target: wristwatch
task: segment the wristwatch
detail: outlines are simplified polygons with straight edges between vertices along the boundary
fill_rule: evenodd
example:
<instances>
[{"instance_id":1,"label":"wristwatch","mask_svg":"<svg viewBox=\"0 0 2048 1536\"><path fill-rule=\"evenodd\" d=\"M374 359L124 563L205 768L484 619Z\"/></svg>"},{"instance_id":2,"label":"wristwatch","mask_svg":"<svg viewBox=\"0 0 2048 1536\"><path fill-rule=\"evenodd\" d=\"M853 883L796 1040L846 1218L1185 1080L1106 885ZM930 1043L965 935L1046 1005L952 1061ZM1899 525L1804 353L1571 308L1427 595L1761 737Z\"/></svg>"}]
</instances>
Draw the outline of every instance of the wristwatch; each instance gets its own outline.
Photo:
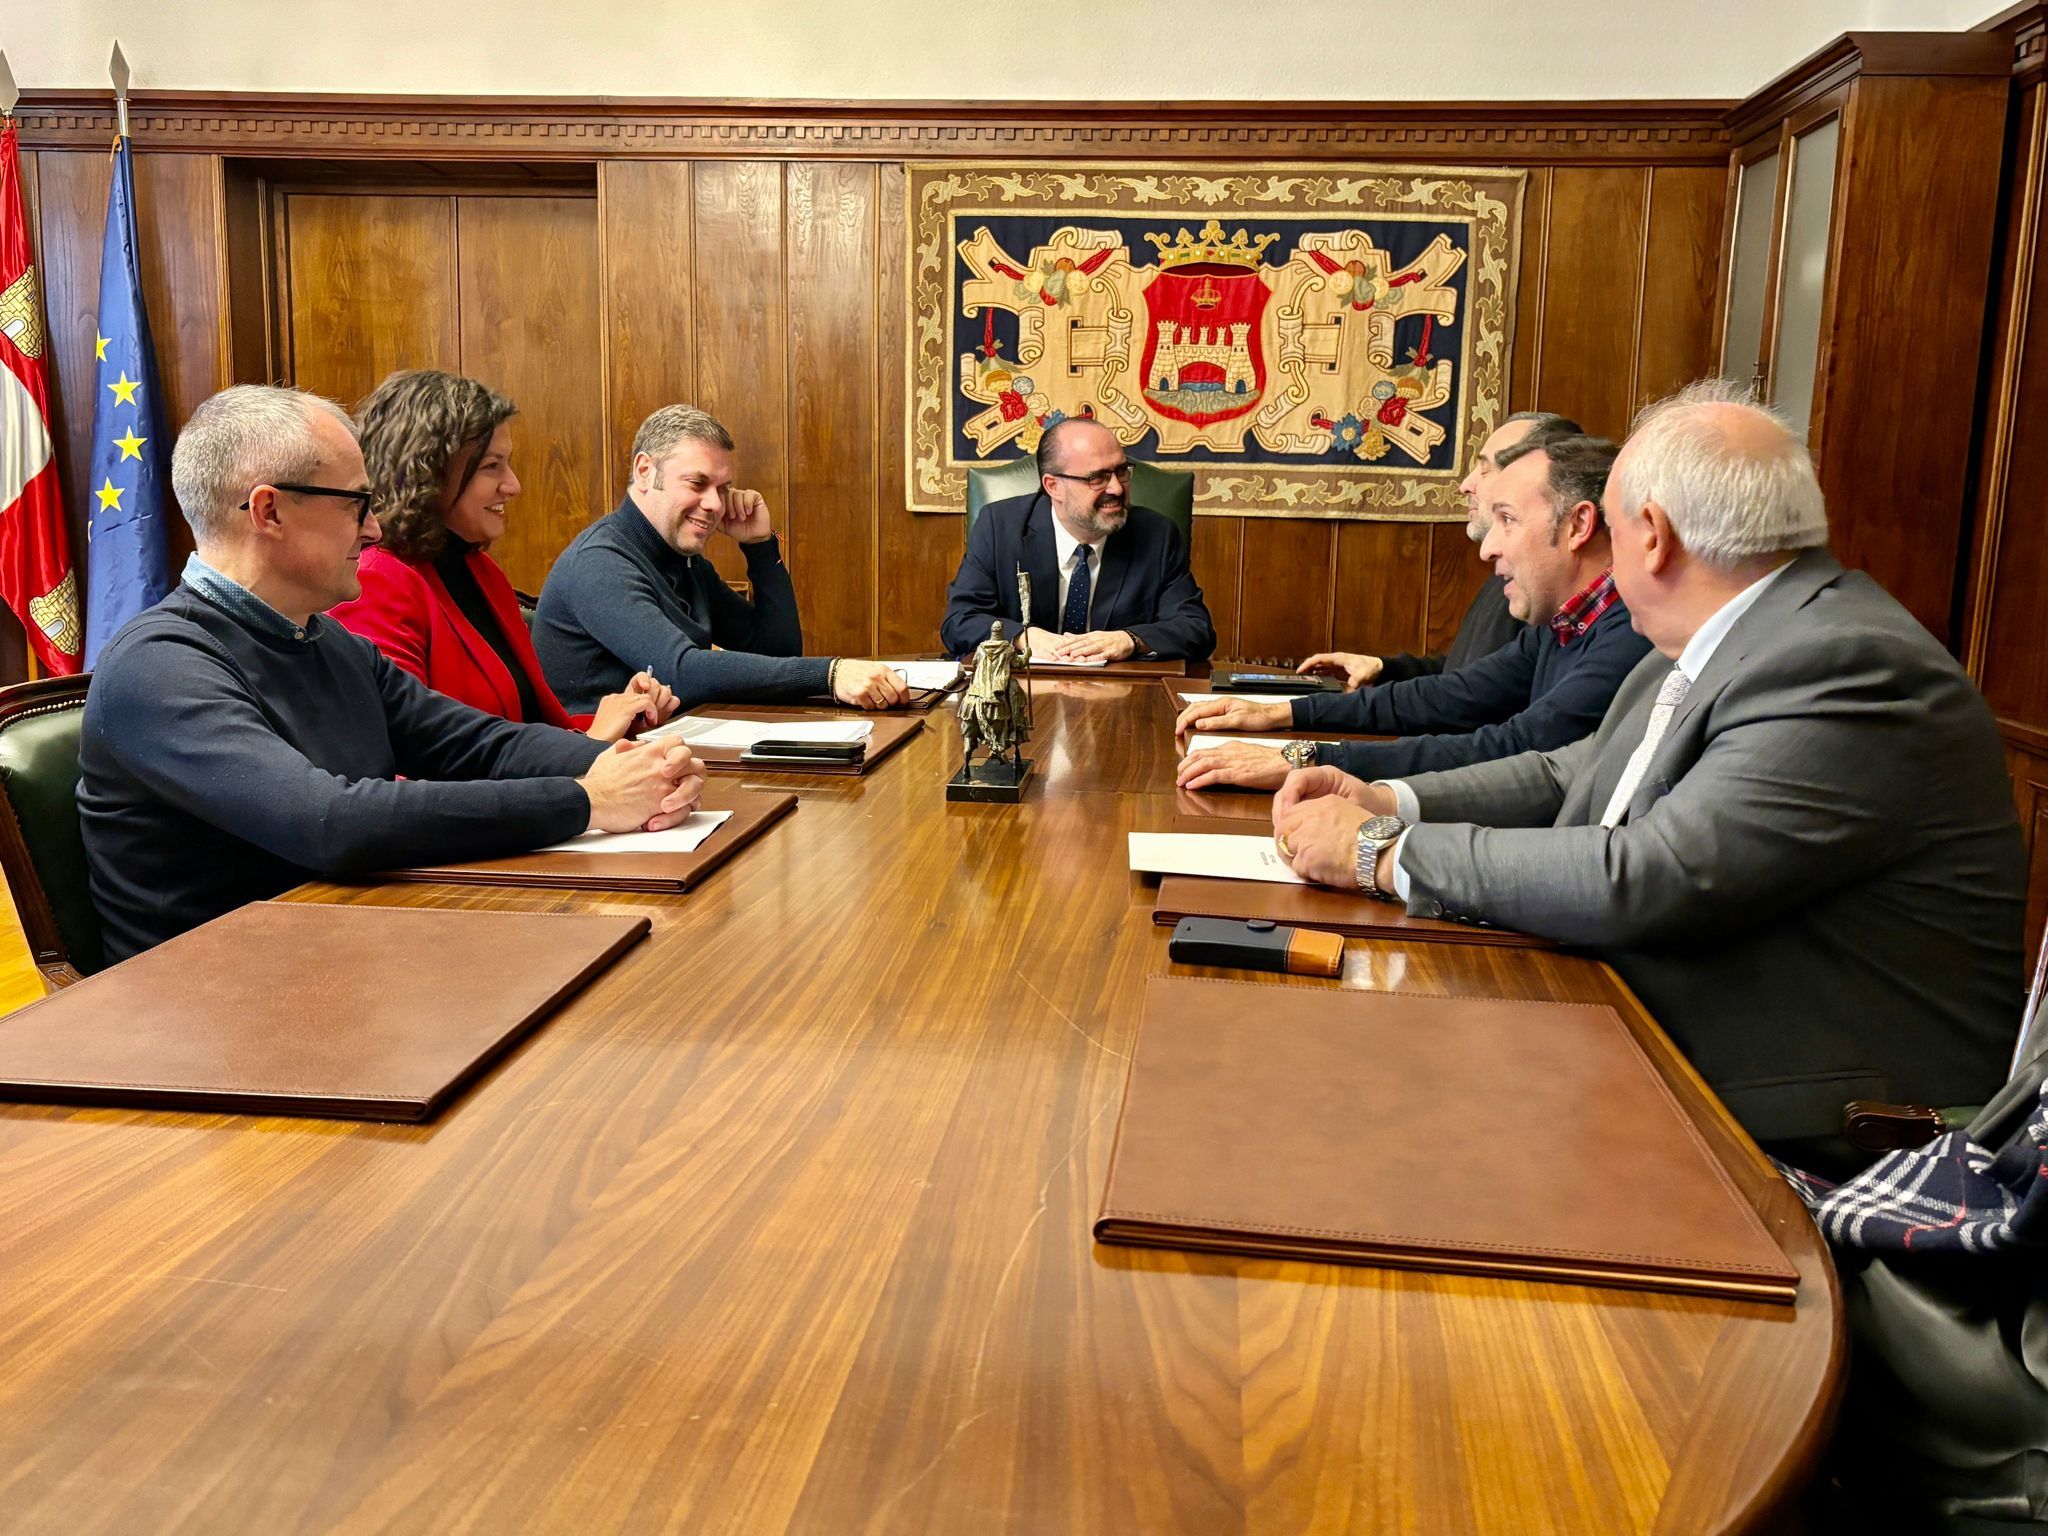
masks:
<instances>
[{"instance_id":1,"label":"wristwatch","mask_svg":"<svg viewBox=\"0 0 2048 1536\"><path fill-rule=\"evenodd\" d=\"M1314 766L1318 760L1317 753L1321 743L1312 741L1288 741L1280 749L1282 755L1292 769L1301 769Z\"/></svg>"},{"instance_id":2,"label":"wristwatch","mask_svg":"<svg viewBox=\"0 0 2048 1536\"><path fill-rule=\"evenodd\" d=\"M1357 883L1361 892L1384 899L1397 899L1394 890L1382 890L1377 883L1377 865L1380 854L1408 829L1409 823L1396 815L1377 815L1364 822L1357 832Z\"/></svg>"}]
</instances>

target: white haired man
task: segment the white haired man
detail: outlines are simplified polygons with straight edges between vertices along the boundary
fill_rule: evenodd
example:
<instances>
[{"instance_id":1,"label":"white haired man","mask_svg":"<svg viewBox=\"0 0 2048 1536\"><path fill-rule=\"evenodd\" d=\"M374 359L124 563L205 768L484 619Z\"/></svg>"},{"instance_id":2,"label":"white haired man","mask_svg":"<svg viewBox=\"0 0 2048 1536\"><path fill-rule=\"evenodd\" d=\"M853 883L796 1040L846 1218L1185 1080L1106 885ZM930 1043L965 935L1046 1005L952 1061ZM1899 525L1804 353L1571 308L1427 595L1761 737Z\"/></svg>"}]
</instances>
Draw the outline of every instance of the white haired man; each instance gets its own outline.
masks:
<instances>
[{"instance_id":1,"label":"white haired man","mask_svg":"<svg viewBox=\"0 0 2048 1536\"><path fill-rule=\"evenodd\" d=\"M435 693L322 613L359 593L357 559L380 536L363 459L349 417L326 399L283 388L238 385L202 403L179 437L172 459L173 485L198 547L172 594L128 623L107 647L93 678L82 722L78 800L89 878L109 960L123 959L246 902L273 896L310 878L520 853L592 830L662 829L690 811L704 773L681 744L606 744L552 725L511 723Z\"/></svg>"},{"instance_id":2,"label":"white haired man","mask_svg":"<svg viewBox=\"0 0 2048 1536\"><path fill-rule=\"evenodd\" d=\"M1805 445L1776 417L1722 384L1704 384L1645 411L1617 461L1604 499L1617 583L1653 653L1627 679L1596 734L1563 749L1371 785L1321 766L1291 775L1274 802L1275 835L1294 870L1311 879L1402 899L1412 913L1494 922L1594 951L1614 966L1758 1140L1828 1152L1849 1099L1974 1103L2002 1082L2022 993L2023 852L1996 724L1962 669L1893 598L1827 553L1825 509Z\"/></svg>"}]
</instances>

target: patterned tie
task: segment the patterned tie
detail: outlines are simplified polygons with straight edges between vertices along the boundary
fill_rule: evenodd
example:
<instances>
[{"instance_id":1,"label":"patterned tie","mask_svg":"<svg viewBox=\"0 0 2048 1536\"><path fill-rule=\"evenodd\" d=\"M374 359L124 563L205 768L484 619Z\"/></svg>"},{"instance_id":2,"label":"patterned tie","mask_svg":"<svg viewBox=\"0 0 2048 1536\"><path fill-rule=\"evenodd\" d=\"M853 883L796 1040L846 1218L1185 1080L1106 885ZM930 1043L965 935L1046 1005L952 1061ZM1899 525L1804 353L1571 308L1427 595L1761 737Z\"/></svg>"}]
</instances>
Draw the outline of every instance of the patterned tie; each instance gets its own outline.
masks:
<instances>
[{"instance_id":1,"label":"patterned tie","mask_svg":"<svg viewBox=\"0 0 2048 1536\"><path fill-rule=\"evenodd\" d=\"M1088 632L1091 587L1090 568L1092 550L1087 546L1079 546L1062 619L1062 633L1079 634Z\"/></svg>"},{"instance_id":2,"label":"patterned tie","mask_svg":"<svg viewBox=\"0 0 2048 1536\"><path fill-rule=\"evenodd\" d=\"M1600 823L1604 828L1612 828L1619 824L1672 720L1676 710L1691 686L1691 679L1675 665L1661 687L1650 715L1643 738L1626 764Z\"/></svg>"}]
</instances>

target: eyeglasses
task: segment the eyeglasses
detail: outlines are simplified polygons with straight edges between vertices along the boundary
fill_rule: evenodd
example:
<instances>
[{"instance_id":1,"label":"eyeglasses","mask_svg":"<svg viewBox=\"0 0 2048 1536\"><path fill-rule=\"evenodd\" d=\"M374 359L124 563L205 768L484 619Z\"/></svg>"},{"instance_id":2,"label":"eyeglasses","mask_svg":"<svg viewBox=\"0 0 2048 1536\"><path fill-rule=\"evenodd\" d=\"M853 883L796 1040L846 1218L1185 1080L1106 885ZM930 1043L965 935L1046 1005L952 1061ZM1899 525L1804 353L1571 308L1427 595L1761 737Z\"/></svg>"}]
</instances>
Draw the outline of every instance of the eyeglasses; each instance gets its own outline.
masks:
<instances>
[{"instance_id":1,"label":"eyeglasses","mask_svg":"<svg viewBox=\"0 0 2048 1536\"><path fill-rule=\"evenodd\" d=\"M356 515L358 531L364 526L374 510L375 493L368 490L354 490L306 484L272 483L271 489L307 496L316 496L350 500L356 502ZM246 500L239 505L239 510L249 511L250 501Z\"/></svg>"},{"instance_id":2,"label":"eyeglasses","mask_svg":"<svg viewBox=\"0 0 2048 1536\"><path fill-rule=\"evenodd\" d=\"M1128 462L1084 475L1056 472L1046 472L1054 477L1077 481L1094 490L1104 489L1113 482L1126 483L1131 479L1132 465Z\"/></svg>"}]
</instances>

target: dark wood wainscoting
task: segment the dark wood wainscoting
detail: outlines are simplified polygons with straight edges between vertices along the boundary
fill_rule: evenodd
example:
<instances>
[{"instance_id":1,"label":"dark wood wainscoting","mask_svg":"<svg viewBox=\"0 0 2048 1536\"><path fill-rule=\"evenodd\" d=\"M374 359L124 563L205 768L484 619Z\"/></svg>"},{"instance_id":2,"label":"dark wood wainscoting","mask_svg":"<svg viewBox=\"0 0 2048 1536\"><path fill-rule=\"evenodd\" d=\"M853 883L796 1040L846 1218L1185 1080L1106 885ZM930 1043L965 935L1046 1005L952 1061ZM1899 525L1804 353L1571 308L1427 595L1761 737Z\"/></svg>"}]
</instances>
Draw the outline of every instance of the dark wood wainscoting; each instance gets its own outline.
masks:
<instances>
[{"instance_id":1,"label":"dark wood wainscoting","mask_svg":"<svg viewBox=\"0 0 2048 1536\"><path fill-rule=\"evenodd\" d=\"M963 539L958 517L911 514L903 505L903 158L960 154L1267 160L1299 156L1529 168L1510 404L1570 412L1596 431L1619 436L1636 407L1707 368L1728 151L1718 103L1414 107L1220 105L1195 117L1127 108L786 105L487 103L349 103L312 98L138 97L134 117L146 287L174 423L211 391L233 380L288 380L352 403L392 367L433 365L473 372L519 401L514 460L526 486L500 557L521 586L537 585L553 555L621 493L633 429L657 405L690 398L722 417L738 437L740 473L775 506L813 647L832 652L929 648ZM1227 653L1286 661L1323 648L1416 649L1445 643L1485 571L1460 526L1203 516L1193 556ZM89 452L92 328L106 181L103 100L31 96L22 113L53 326L67 499L78 506Z\"/></svg>"}]
</instances>

